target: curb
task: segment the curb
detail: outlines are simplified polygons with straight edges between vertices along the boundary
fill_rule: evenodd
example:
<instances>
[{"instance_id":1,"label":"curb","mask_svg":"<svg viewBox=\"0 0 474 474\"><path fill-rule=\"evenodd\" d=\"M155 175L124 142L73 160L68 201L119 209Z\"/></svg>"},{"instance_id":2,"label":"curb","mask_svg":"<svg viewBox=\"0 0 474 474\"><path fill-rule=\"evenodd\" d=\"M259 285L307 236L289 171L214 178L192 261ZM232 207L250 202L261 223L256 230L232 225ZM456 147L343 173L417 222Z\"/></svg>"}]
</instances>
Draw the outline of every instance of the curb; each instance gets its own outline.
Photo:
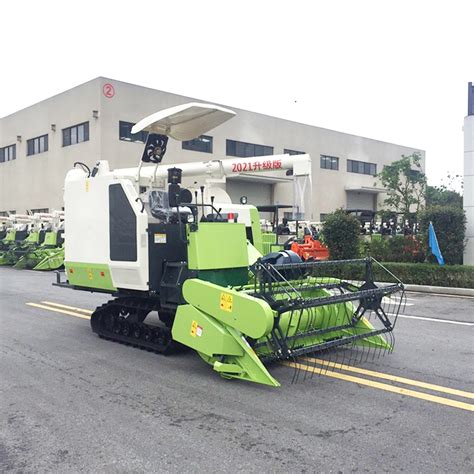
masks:
<instances>
[{"instance_id":1,"label":"curb","mask_svg":"<svg viewBox=\"0 0 474 474\"><path fill-rule=\"evenodd\" d=\"M431 286L421 285L407 284L403 284L406 291L416 292L437 294L457 296L474 297L474 289L470 288L459 288L449 287Z\"/></svg>"}]
</instances>

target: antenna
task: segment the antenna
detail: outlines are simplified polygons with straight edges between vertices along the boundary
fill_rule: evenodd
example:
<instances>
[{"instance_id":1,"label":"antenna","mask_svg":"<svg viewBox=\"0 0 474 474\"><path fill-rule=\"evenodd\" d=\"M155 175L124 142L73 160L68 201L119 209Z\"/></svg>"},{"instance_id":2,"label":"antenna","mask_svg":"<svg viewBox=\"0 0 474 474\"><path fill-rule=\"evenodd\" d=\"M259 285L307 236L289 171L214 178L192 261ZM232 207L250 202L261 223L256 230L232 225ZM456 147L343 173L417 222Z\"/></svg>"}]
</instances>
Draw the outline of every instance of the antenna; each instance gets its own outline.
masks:
<instances>
[{"instance_id":1,"label":"antenna","mask_svg":"<svg viewBox=\"0 0 474 474\"><path fill-rule=\"evenodd\" d=\"M200 186L201 193L202 209L202 215L201 219L202 221L206 221L204 209L204 191L205 187L204 186Z\"/></svg>"}]
</instances>

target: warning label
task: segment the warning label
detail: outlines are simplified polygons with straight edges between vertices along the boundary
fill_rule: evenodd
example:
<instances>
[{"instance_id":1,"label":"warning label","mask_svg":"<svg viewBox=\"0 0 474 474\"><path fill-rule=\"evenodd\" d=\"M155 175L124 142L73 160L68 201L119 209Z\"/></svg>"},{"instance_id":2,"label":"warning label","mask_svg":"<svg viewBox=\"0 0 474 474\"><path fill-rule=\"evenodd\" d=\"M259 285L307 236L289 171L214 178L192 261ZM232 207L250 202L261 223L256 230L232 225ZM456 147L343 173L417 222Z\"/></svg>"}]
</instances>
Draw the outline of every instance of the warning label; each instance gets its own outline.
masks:
<instances>
[{"instance_id":1,"label":"warning label","mask_svg":"<svg viewBox=\"0 0 474 474\"><path fill-rule=\"evenodd\" d=\"M154 236L154 243L157 244L166 244L167 241L165 233L155 233Z\"/></svg>"},{"instance_id":2,"label":"warning label","mask_svg":"<svg viewBox=\"0 0 474 474\"><path fill-rule=\"evenodd\" d=\"M220 298L220 308L225 311L230 312L232 312L233 300L233 296L230 294L223 292L222 291Z\"/></svg>"},{"instance_id":3,"label":"warning label","mask_svg":"<svg viewBox=\"0 0 474 474\"><path fill-rule=\"evenodd\" d=\"M198 325L197 321L192 321L191 329L190 333L192 337L201 337L203 332L203 328L202 327Z\"/></svg>"}]
</instances>

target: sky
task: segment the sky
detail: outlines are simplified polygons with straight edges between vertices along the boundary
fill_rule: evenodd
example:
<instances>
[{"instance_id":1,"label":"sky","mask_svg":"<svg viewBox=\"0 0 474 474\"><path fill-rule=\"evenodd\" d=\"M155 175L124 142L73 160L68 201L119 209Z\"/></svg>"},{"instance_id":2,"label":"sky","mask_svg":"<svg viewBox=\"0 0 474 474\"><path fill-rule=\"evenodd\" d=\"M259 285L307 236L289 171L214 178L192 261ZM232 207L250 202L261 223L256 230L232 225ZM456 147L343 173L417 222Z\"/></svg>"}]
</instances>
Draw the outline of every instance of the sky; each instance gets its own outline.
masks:
<instances>
[{"instance_id":1,"label":"sky","mask_svg":"<svg viewBox=\"0 0 474 474\"><path fill-rule=\"evenodd\" d=\"M72 2L55 0L0 1L0 118L96 77L101 76L353 134L425 150L428 182L434 186L446 182L446 175L463 174L463 120L467 112L467 84L474 81L474 1L373 0L291 0L220 0L116 1L102 0Z\"/></svg>"}]
</instances>

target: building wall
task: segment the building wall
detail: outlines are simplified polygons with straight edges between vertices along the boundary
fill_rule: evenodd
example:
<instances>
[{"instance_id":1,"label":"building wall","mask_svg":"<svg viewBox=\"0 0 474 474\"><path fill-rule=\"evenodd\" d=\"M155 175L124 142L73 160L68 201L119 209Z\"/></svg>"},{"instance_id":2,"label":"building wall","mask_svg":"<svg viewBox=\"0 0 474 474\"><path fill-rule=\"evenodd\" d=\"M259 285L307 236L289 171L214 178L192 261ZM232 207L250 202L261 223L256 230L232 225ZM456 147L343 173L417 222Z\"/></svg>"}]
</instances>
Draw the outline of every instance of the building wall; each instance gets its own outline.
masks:
<instances>
[{"instance_id":1,"label":"building wall","mask_svg":"<svg viewBox=\"0 0 474 474\"><path fill-rule=\"evenodd\" d=\"M93 164L100 156L100 126L101 122L92 118L92 110L98 110L100 103L100 96L96 81L91 81L15 113L0 120L1 124L0 147L16 144L16 160L0 163L0 211L13 210L23 213L28 209L39 208L62 209L62 189L65 175L75 161L85 161ZM62 129L89 120L90 128L90 141L67 147L62 147ZM27 157L27 140L48 133L49 151ZM56 131L52 131L51 126L56 125ZM21 141L17 141L17 136L21 136Z\"/></svg>"},{"instance_id":2,"label":"building wall","mask_svg":"<svg viewBox=\"0 0 474 474\"><path fill-rule=\"evenodd\" d=\"M464 121L464 187L463 204L467 219L466 234L466 245L464 253L464 264L474 265L474 109L473 115L467 116Z\"/></svg>"},{"instance_id":3,"label":"building wall","mask_svg":"<svg viewBox=\"0 0 474 474\"><path fill-rule=\"evenodd\" d=\"M18 212L41 207L58 208L62 207L62 184L66 173L76 161L82 161L91 166L100 158L109 160L111 168L132 167L138 164L143 148L143 144L119 140L119 120L134 122L161 109L196 100L189 98L105 78L97 78L89 82L6 117L0 120L0 147L17 143L17 159L12 162L0 163L0 211L14 209ZM386 164L417 151L421 152L424 167L424 151L347 134L229 107L237 112L236 117L208 133L213 137L213 154L184 150L179 142L170 139L165 160L174 163L226 158L226 139L241 141L274 147L274 154L282 154L285 148L310 153L313 159L312 184L312 199L309 218L319 221L320 215L348 205L346 188L374 188L375 177L347 172L347 159L376 163L378 172ZM90 141L63 148L61 129L89 120L90 128ZM26 158L26 139L49 133L49 152ZM273 185L273 201L278 204L291 204L293 200L293 185L289 182L279 182ZM320 154L339 157L339 171L320 169ZM108 99L103 93L103 86L108 83L113 85L116 94ZM93 109L99 112L99 118L92 118ZM56 132L51 131L51 123L56 123ZM16 142L16 135L22 135L22 142ZM262 190L262 199L268 194ZM378 195L379 206L383 197ZM279 173L280 181L285 174Z\"/></svg>"}]
</instances>

